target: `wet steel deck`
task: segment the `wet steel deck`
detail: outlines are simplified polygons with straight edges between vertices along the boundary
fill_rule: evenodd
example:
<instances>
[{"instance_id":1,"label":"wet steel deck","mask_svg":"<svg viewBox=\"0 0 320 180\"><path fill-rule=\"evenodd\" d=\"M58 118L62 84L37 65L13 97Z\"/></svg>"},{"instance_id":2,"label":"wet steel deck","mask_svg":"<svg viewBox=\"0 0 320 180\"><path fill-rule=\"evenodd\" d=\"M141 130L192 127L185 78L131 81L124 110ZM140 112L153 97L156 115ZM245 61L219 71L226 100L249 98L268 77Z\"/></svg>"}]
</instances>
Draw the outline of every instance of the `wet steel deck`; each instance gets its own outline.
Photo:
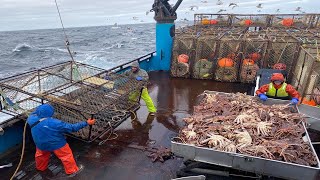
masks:
<instances>
[{"instance_id":1,"label":"wet steel deck","mask_svg":"<svg viewBox=\"0 0 320 180\"><path fill-rule=\"evenodd\" d=\"M150 83L149 92L157 107L158 111L155 117L148 117L147 109L143 101L141 101L141 107L137 112L137 119L133 121L129 119L116 129L117 139L109 141L100 146L93 144L86 144L69 138L68 140L78 164L82 164L86 167L82 172L72 179L79 179L92 180L96 179L131 180L139 179L158 180L166 180L176 177L176 172L181 165L182 159L177 158L168 160L163 163L159 162L152 163L151 159L147 157L148 152L133 147L140 146L156 147L161 146L170 147L170 138L176 136L180 127L183 125L182 118L191 115L197 95L201 94L204 90L209 90L227 92L250 92L251 87L245 84L231 83L223 83L211 81L184 79L176 79L170 78L168 73L164 72L150 72ZM16 179L65 179L64 171L60 161L54 155L51 158L48 171L41 173L35 170L34 155L34 144L29 144L26 148L24 161L19 175ZM15 166L19 163L20 148L10 154L0 161L0 165L13 162ZM0 169L1 179L9 179L13 172L15 167Z\"/></svg>"}]
</instances>

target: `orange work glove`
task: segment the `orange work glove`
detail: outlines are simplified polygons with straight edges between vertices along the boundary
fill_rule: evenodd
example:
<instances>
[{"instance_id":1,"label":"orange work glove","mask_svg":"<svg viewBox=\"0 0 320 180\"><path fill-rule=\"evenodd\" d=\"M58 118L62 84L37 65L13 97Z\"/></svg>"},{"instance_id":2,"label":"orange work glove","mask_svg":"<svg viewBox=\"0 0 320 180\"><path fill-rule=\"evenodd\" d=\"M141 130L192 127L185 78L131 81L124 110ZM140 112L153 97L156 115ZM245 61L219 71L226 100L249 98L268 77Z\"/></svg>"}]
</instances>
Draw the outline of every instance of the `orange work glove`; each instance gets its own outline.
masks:
<instances>
[{"instance_id":1,"label":"orange work glove","mask_svg":"<svg viewBox=\"0 0 320 180\"><path fill-rule=\"evenodd\" d=\"M88 119L87 121L88 125L92 125L95 124L95 119Z\"/></svg>"}]
</instances>

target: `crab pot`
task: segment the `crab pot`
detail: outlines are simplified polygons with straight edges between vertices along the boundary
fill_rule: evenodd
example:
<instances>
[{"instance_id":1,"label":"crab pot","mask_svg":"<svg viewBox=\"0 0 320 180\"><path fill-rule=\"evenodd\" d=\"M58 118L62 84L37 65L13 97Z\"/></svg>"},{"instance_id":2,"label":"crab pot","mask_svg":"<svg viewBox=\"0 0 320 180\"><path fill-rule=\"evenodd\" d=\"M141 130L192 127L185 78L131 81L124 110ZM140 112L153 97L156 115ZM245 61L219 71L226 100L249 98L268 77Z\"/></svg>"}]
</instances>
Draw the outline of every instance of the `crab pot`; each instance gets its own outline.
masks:
<instances>
[{"instance_id":1,"label":"crab pot","mask_svg":"<svg viewBox=\"0 0 320 180\"><path fill-rule=\"evenodd\" d=\"M113 73L88 65L72 62L67 62L14 76L0 80L0 86L6 96L14 105L7 108L8 112L15 114L22 114L32 112L38 106L45 103L49 103L55 107L55 112L54 117L70 123L75 123L85 121L89 118L96 118L96 124L90 127L87 127L77 132L68 135L87 142L92 142L103 133L119 125L130 115L130 111L137 109L139 106L139 98L143 84L142 82L138 82L134 79L118 74ZM107 122L108 126L105 125Z\"/></svg>"},{"instance_id":2,"label":"crab pot","mask_svg":"<svg viewBox=\"0 0 320 180\"><path fill-rule=\"evenodd\" d=\"M286 65L286 70L289 74L288 78L291 79L292 75L291 71L293 70L295 63L299 50L299 41L294 38L290 36L268 36L269 42L269 44L267 49L265 61L263 67L268 68L273 68L274 64L282 63Z\"/></svg>"},{"instance_id":3,"label":"crab pot","mask_svg":"<svg viewBox=\"0 0 320 180\"><path fill-rule=\"evenodd\" d=\"M221 38L218 50L218 55L215 63L214 64L215 72L214 79L218 81L227 82L234 82L238 81L238 76L240 64L242 43L242 34L230 35L226 35Z\"/></svg>"},{"instance_id":4,"label":"crab pot","mask_svg":"<svg viewBox=\"0 0 320 180\"><path fill-rule=\"evenodd\" d=\"M305 15L301 14L282 14L280 15L272 15L271 18L271 26L274 27L288 27L303 28L307 28L313 25L311 24L314 23L314 15L308 14Z\"/></svg>"},{"instance_id":5,"label":"crab pot","mask_svg":"<svg viewBox=\"0 0 320 180\"><path fill-rule=\"evenodd\" d=\"M174 77L178 77L189 78L191 74L190 70L192 65L195 58L195 50L196 42L197 40L195 36L183 35L174 38L174 42L172 55L171 66L171 76ZM182 56L180 55L185 55L189 58L187 59L183 58L183 60L179 62L179 56Z\"/></svg>"},{"instance_id":6,"label":"crab pot","mask_svg":"<svg viewBox=\"0 0 320 180\"><path fill-rule=\"evenodd\" d=\"M318 106L320 103L320 63L317 59L317 49L306 49L302 47L301 48L301 49L293 75L292 81L292 85L298 90L304 100L308 101L313 100Z\"/></svg>"},{"instance_id":7,"label":"crab pot","mask_svg":"<svg viewBox=\"0 0 320 180\"><path fill-rule=\"evenodd\" d=\"M197 30L198 28L214 26L230 26L231 24L231 16L228 14L195 14L194 17L194 25L196 25Z\"/></svg>"},{"instance_id":8,"label":"crab pot","mask_svg":"<svg viewBox=\"0 0 320 180\"><path fill-rule=\"evenodd\" d=\"M243 55L241 59L240 76L240 81L246 83L252 83L255 81L256 75L259 69L262 68L264 58L267 48L268 42L266 38L265 34L256 35L247 34L244 38L243 45Z\"/></svg>"},{"instance_id":9,"label":"crab pot","mask_svg":"<svg viewBox=\"0 0 320 180\"><path fill-rule=\"evenodd\" d=\"M217 34L217 36L208 35L206 36L202 36L198 39L196 49L196 55L195 62L192 69L193 69L193 73L192 74L193 78L198 79L212 79L213 77L213 64L215 61L217 48L218 40L221 36L222 35Z\"/></svg>"},{"instance_id":10,"label":"crab pot","mask_svg":"<svg viewBox=\"0 0 320 180\"><path fill-rule=\"evenodd\" d=\"M270 23L270 19L271 19L269 15L233 15L232 18L232 25L235 26L246 26L263 27L267 27Z\"/></svg>"}]
</instances>

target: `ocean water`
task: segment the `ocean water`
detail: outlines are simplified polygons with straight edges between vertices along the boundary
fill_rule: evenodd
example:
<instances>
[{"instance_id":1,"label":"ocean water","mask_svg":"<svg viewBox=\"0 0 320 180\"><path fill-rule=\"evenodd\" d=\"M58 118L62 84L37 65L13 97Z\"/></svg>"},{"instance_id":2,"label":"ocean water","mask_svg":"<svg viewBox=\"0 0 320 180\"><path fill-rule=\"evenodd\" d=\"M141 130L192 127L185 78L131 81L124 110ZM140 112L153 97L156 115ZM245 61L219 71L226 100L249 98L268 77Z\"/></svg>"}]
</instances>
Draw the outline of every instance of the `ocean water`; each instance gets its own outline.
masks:
<instances>
[{"instance_id":1,"label":"ocean water","mask_svg":"<svg viewBox=\"0 0 320 180\"><path fill-rule=\"evenodd\" d=\"M74 60L107 69L142 56L155 50L155 24L137 24L135 25L105 26L91 27L69 28L65 30L70 43L70 48L74 53ZM0 78L1 78L39 68L57 63L72 60L66 49L64 35L62 29L50 29L46 30L11 31L4 32L0 32Z\"/></svg>"}]
</instances>

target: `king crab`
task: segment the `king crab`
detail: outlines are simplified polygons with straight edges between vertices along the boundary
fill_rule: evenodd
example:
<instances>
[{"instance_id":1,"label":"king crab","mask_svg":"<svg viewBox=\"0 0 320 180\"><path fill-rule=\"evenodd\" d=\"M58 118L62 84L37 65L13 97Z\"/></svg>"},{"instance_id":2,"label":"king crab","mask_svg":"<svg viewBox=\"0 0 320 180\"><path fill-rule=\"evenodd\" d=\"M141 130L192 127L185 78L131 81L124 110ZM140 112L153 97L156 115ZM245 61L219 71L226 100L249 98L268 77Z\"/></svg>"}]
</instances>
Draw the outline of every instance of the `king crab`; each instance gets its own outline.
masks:
<instances>
[{"instance_id":1,"label":"king crab","mask_svg":"<svg viewBox=\"0 0 320 180\"><path fill-rule=\"evenodd\" d=\"M245 130L242 132L236 130L235 133L237 134L235 135L237 143L236 147L241 149L242 148L247 147L245 146L250 146L252 143L252 139L249 133L247 133L249 132Z\"/></svg>"},{"instance_id":2,"label":"king crab","mask_svg":"<svg viewBox=\"0 0 320 180\"><path fill-rule=\"evenodd\" d=\"M259 135L268 136L271 129L272 129L271 127L272 123L270 122L259 122L257 125L257 135Z\"/></svg>"},{"instance_id":3,"label":"king crab","mask_svg":"<svg viewBox=\"0 0 320 180\"><path fill-rule=\"evenodd\" d=\"M152 162L158 161L163 162L167 159L171 158L173 155L170 149L160 146L162 147L157 148L153 148L156 150L154 151L148 155L152 160Z\"/></svg>"}]
</instances>

